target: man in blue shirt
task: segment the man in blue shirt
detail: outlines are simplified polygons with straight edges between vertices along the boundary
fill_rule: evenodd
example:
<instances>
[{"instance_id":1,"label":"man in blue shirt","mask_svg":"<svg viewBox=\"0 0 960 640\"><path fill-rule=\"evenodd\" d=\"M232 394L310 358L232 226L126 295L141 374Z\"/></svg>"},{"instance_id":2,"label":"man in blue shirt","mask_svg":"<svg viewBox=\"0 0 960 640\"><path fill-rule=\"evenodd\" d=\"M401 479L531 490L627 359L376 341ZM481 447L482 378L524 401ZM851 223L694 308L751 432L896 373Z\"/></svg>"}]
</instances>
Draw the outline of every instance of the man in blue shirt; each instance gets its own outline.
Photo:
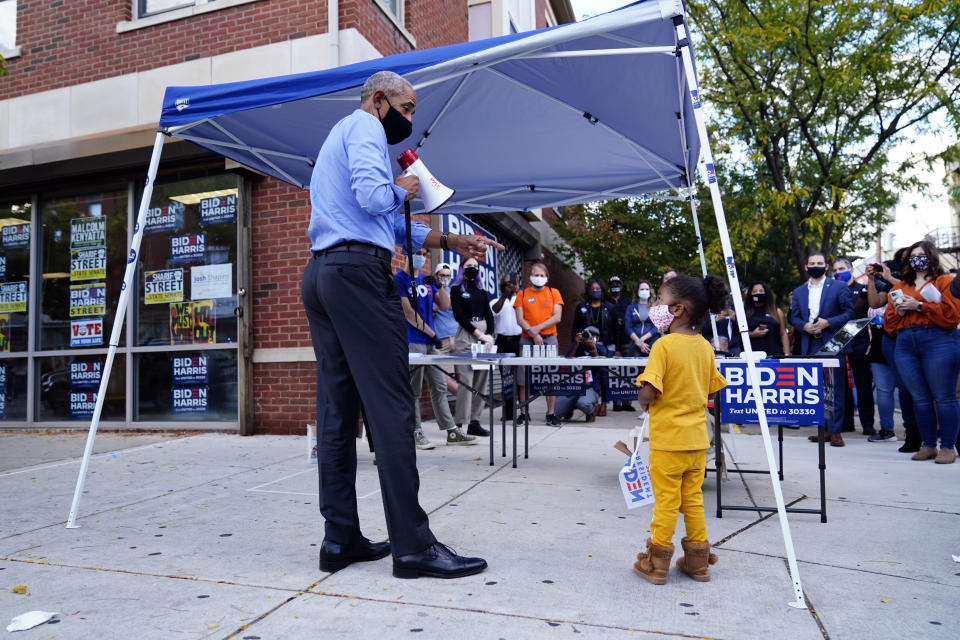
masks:
<instances>
[{"instance_id":1,"label":"man in blue shirt","mask_svg":"<svg viewBox=\"0 0 960 640\"><path fill-rule=\"evenodd\" d=\"M414 400L408 381L408 352L400 300L390 266L396 245L406 245L403 204L418 194L416 176L392 176L388 147L410 136L417 99L414 89L398 75L386 71L373 74L362 87L360 107L333 127L318 154L310 185L312 212L308 229L313 255L303 274L302 294L317 362L317 408L320 509L325 521L325 536L320 552L320 570L335 572L355 562L379 559L393 552L393 576L406 579L422 576L453 578L481 572L486 566L484 559L459 556L436 540L418 500L419 481L413 435L415 421ZM357 509L355 432L362 405L373 444L379 453L377 466L390 542L375 543L362 536ZM449 249L470 256L484 256L488 244L502 250L502 246L479 235L441 234L422 224L414 224L411 241L416 251L422 247Z\"/></svg>"},{"instance_id":2,"label":"man in blue shirt","mask_svg":"<svg viewBox=\"0 0 960 640\"><path fill-rule=\"evenodd\" d=\"M437 354L443 346L435 321L434 306L436 302L440 310L448 310L450 306L450 296L447 290L438 288L435 278L417 273L417 309L413 307L412 302L414 298L409 274L401 269L395 275L400 295L403 312L407 322L407 339L410 353ZM448 445L476 445L476 438L462 433L455 423L446 398L445 373L434 366L412 365L410 369L410 384L415 401L414 405L416 422L414 432L415 445L419 449L432 449L436 446L423 434L419 406L419 401L425 375L429 387L434 414L441 429L447 432L446 441ZM413 267L418 270L425 264L425 250L421 249L413 257Z\"/></svg>"}]
</instances>

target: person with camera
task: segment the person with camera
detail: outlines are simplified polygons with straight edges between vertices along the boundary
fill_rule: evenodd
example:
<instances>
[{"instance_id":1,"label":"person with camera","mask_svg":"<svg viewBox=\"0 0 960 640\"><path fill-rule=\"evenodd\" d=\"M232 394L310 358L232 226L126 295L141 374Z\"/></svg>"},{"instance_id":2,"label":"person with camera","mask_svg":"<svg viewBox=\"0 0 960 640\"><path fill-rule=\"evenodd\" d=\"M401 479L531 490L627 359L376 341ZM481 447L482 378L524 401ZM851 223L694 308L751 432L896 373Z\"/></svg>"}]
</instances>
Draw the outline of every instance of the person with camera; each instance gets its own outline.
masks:
<instances>
[{"instance_id":1,"label":"person with camera","mask_svg":"<svg viewBox=\"0 0 960 640\"><path fill-rule=\"evenodd\" d=\"M434 354L440 353L443 343L437 333L433 312L434 304L443 311L451 307L451 299L445 288L440 288L435 277L417 274L416 310L411 303L414 298L410 275L404 270L400 270L395 275L407 328L408 349L410 353ZM446 399L445 373L433 366L414 365L409 367L410 383L415 400L415 417L414 440L417 448L423 450L433 449L436 445L423 434L419 402L425 376L429 390L434 414L441 429L447 432L447 442L469 443L474 439L460 433L456 426ZM413 267L417 271L424 266L426 259L426 249L422 249L413 255Z\"/></svg>"},{"instance_id":2,"label":"person with camera","mask_svg":"<svg viewBox=\"0 0 960 640\"><path fill-rule=\"evenodd\" d=\"M890 291L890 301L884 315L884 323L897 335L895 357L898 369L914 400L914 409L922 440L920 451L912 456L913 460L933 460L941 465L955 462L958 431L960 427L960 409L955 390L960 368L960 332L956 329L960 321L960 299L954 293L955 278L945 273L940 264L939 254L935 246L926 240L911 245L901 281Z\"/></svg>"},{"instance_id":3,"label":"person with camera","mask_svg":"<svg viewBox=\"0 0 960 640\"><path fill-rule=\"evenodd\" d=\"M597 369L591 368L585 370L584 374L588 379L583 394L579 396L561 396L557 398L555 410L557 416L562 416L564 420L570 420L575 410L583 411L587 423L596 422L596 409L600 402L602 393L601 378ZM612 354L611 350L599 340L600 332L596 326L587 326L582 331L575 334L573 343L574 357L605 357Z\"/></svg>"}]
</instances>

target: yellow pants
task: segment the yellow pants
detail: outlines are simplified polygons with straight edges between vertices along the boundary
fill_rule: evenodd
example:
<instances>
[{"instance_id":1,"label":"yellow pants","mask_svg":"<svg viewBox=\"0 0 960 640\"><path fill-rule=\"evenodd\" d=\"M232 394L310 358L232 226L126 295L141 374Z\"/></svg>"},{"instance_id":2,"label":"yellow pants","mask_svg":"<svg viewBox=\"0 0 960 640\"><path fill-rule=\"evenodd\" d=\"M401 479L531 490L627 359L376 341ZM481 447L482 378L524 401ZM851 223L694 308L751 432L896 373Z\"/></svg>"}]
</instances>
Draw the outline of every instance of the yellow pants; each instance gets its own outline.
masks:
<instances>
[{"instance_id":1,"label":"yellow pants","mask_svg":"<svg viewBox=\"0 0 960 640\"><path fill-rule=\"evenodd\" d=\"M683 513L687 537L691 543L707 543L707 537L702 492L706 459L706 450L676 451L651 450L649 460L655 501L652 521L650 526L652 543L661 546L669 546L673 539L678 513Z\"/></svg>"}]
</instances>

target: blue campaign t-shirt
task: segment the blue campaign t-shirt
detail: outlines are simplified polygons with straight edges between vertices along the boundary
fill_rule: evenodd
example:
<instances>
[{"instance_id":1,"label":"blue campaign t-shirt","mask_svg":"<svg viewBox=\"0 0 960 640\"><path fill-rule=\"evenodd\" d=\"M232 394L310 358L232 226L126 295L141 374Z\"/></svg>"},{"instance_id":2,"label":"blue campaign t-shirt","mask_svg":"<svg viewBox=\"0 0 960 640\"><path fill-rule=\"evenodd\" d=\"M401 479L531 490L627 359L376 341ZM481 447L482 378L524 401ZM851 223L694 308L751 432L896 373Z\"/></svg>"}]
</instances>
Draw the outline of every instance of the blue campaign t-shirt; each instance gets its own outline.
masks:
<instances>
[{"instance_id":1,"label":"blue campaign t-shirt","mask_svg":"<svg viewBox=\"0 0 960 640\"><path fill-rule=\"evenodd\" d=\"M434 315L433 313L434 295L437 291L432 285L423 284L423 274L417 274L417 304L415 309L420 317L435 331ZM413 296L410 285L411 281L409 274L404 271L399 271L394 275L401 296L411 300ZM407 331L408 343L419 344L431 344L431 339L424 333L415 328L404 319Z\"/></svg>"}]
</instances>

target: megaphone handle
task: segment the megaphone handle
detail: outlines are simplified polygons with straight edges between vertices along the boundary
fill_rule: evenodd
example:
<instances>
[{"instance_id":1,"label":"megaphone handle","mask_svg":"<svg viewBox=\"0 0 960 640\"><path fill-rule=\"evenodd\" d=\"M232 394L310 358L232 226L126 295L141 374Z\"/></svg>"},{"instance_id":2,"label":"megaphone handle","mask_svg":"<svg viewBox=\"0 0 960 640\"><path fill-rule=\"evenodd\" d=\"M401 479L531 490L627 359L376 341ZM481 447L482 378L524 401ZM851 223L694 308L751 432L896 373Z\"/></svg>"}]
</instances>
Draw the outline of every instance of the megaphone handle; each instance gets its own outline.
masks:
<instances>
[{"instance_id":1,"label":"megaphone handle","mask_svg":"<svg viewBox=\"0 0 960 640\"><path fill-rule=\"evenodd\" d=\"M411 303L415 314L418 314L418 303L417 299L418 295L416 281L415 270L413 266L412 238L411 223L411 208L409 200L405 200L404 205L406 240L406 246L408 270L411 280Z\"/></svg>"}]
</instances>

